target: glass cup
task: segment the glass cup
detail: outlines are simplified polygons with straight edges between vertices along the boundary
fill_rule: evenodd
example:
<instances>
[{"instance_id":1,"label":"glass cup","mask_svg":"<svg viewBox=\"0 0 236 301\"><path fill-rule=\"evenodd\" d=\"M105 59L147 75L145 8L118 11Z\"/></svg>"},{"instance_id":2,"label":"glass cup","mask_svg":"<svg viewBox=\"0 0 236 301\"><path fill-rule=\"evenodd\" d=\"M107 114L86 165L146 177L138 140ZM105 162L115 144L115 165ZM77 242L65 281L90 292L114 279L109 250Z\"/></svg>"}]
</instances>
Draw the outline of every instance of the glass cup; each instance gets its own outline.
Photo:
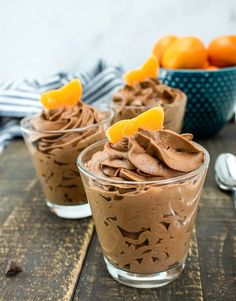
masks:
<instances>
[{"instance_id":1,"label":"glass cup","mask_svg":"<svg viewBox=\"0 0 236 301\"><path fill-rule=\"evenodd\" d=\"M202 147L205 157L203 165L196 170L174 178L152 181L141 182L113 180L92 174L86 167L86 163L97 151L102 150L106 141L102 141L91 146L80 153L77 163L83 182L88 200L90 204L98 236L103 252L105 262L109 273L117 281L128 286L143 288L160 287L177 278L184 268L196 216L200 196L209 164L209 153Z\"/></svg>"},{"instance_id":2,"label":"glass cup","mask_svg":"<svg viewBox=\"0 0 236 301\"><path fill-rule=\"evenodd\" d=\"M164 128L174 131L178 133L181 133L185 111L187 100L187 96L183 93L180 90L174 102L166 103L161 100L155 104L151 105L142 106L128 105L123 105L118 103L112 102L112 107L115 113L114 122L116 122L125 119L130 119L135 117L153 107L159 104L163 107L165 114L164 124Z\"/></svg>"},{"instance_id":3,"label":"glass cup","mask_svg":"<svg viewBox=\"0 0 236 301\"><path fill-rule=\"evenodd\" d=\"M43 190L46 197L46 202L51 211L58 216L65 218L81 218L91 216L91 210L87 201L81 178L76 165L76 161L78 154L88 146L98 141L105 139L105 131L110 125L114 114L112 110L108 110L104 112L105 116L101 122L81 128L63 130L39 131L32 129L31 121L34 116L24 118L21 122L21 128L25 142L31 154L35 169Z\"/></svg>"}]
</instances>

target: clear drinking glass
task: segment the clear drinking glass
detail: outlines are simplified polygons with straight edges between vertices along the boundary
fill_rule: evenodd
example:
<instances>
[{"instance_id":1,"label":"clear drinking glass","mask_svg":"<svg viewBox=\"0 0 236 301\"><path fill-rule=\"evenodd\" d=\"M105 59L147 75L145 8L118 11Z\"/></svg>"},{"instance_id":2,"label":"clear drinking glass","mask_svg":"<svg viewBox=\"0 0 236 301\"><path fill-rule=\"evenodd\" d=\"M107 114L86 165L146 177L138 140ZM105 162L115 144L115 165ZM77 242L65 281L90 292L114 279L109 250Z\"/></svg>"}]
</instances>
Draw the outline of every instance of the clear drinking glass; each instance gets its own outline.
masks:
<instances>
[{"instance_id":1,"label":"clear drinking glass","mask_svg":"<svg viewBox=\"0 0 236 301\"><path fill-rule=\"evenodd\" d=\"M182 129L185 111L187 100L186 94L180 92L174 102L166 103L162 103L160 99L160 103L164 110L165 114L164 124L164 128L180 133ZM155 104L151 105L142 106L136 105L123 105L119 103L112 102L112 107L115 113L114 118L114 122L125 119L130 119L135 117L146 111L151 108L158 105L158 100Z\"/></svg>"},{"instance_id":2,"label":"clear drinking glass","mask_svg":"<svg viewBox=\"0 0 236 301\"><path fill-rule=\"evenodd\" d=\"M98 141L105 139L105 131L110 125L114 114L112 110L106 110L104 119L98 123L81 128L63 130L41 131L34 130L31 125L31 121L35 116L24 118L21 122L21 128L25 142L31 154L35 169L45 195L47 204L51 211L58 216L65 218L83 218L91 215L91 210L87 201L81 178L76 165L76 161L78 154L88 146Z\"/></svg>"},{"instance_id":3,"label":"clear drinking glass","mask_svg":"<svg viewBox=\"0 0 236 301\"><path fill-rule=\"evenodd\" d=\"M147 288L163 286L176 278L184 268L197 211L200 196L209 164L209 153L202 147L206 159L201 167L193 171L177 177L155 181L136 182L132 181L120 181L102 177L90 173L86 167L86 163L97 151L102 150L105 142L101 141L91 146L80 153L77 162L81 175L88 200L90 204L98 236L103 252L106 265L109 273L116 280L126 285L141 288Z\"/></svg>"}]
</instances>

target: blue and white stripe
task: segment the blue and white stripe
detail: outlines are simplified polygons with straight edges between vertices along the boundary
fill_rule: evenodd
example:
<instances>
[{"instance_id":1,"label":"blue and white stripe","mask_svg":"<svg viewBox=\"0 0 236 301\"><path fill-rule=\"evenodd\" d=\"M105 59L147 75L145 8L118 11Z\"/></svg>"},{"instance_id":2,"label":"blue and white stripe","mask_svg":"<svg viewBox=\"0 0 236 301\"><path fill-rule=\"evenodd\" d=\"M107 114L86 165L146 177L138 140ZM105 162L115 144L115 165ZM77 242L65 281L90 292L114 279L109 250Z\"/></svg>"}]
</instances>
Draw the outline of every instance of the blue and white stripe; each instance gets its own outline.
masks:
<instances>
[{"instance_id":1,"label":"blue and white stripe","mask_svg":"<svg viewBox=\"0 0 236 301\"><path fill-rule=\"evenodd\" d=\"M19 123L20 118L40 112L42 108L39 98L40 94L45 91L59 88L69 81L75 78L80 78L83 86L83 101L87 103L92 104L102 99L107 100L111 95L114 90L123 84L122 77L123 69L119 66L109 66L101 59L92 70L83 74L77 73L72 73L60 72L44 79L26 79L21 81L12 79L8 80L0 78L0 154L4 147L7 141L21 135Z\"/></svg>"}]
</instances>

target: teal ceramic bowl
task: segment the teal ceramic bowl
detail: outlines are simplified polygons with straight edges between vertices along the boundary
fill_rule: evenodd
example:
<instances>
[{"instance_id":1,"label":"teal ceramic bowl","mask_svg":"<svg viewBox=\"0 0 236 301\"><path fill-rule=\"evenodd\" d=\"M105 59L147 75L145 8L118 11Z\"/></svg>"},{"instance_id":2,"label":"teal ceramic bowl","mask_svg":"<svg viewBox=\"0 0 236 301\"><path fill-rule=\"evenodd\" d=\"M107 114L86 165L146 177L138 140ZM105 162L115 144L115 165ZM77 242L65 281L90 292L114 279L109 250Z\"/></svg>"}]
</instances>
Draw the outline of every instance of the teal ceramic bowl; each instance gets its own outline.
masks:
<instances>
[{"instance_id":1,"label":"teal ceramic bowl","mask_svg":"<svg viewBox=\"0 0 236 301\"><path fill-rule=\"evenodd\" d=\"M196 70L179 70L161 69L160 71L159 78L164 84L181 90L187 94L188 99L184 121L183 132L191 132L194 136L199 138L210 137L218 133L225 124L232 117L236 103L236 67L229 67L214 71Z\"/></svg>"}]
</instances>

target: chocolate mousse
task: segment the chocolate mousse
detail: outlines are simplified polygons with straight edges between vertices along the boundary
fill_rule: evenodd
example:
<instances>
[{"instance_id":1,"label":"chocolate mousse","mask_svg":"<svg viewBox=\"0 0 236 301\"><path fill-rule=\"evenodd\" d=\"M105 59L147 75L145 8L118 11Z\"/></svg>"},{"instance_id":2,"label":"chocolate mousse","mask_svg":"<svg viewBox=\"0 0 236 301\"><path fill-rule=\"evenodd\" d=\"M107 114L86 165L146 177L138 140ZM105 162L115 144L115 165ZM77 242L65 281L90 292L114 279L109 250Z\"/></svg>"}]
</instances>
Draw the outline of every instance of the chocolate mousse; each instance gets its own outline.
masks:
<instances>
[{"instance_id":1,"label":"chocolate mousse","mask_svg":"<svg viewBox=\"0 0 236 301\"><path fill-rule=\"evenodd\" d=\"M165 85L155 78L149 78L139 82L135 83L132 87L131 85L126 85L118 90L113 96L112 102L114 106L115 112L115 122L125 119L130 119L136 116L150 108L159 104L162 106L165 112L164 128L172 130L178 133L181 132L187 99L187 96L181 91L177 89L172 88Z\"/></svg>"},{"instance_id":2,"label":"chocolate mousse","mask_svg":"<svg viewBox=\"0 0 236 301\"><path fill-rule=\"evenodd\" d=\"M29 138L33 144L33 159L36 171L41 183L46 196L50 202L61 205L74 205L84 203L86 199L85 193L79 173L76 166L76 158L81 151L89 145L101 140L105 138L103 125L96 125L107 117L105 112L101 113L93 108L93 107L82 102L72 106L61 107L57 109L45 110L40 114L30 119L30 126L33 131Z\"/></svg>"},{"instance_id":3,"label":"chocolate mousse","mask_svg":"<svg viewBox=\"0 0 236 301\"><path fill-rule=\"evenodd\" d=\"M104 147L90 155L90 159L85 164L85 168L91 173L91 177L84 181L86 193L91 206L99 239L106 259L119 268L133 273L146 274L164 271L185 260L187 254L197 210L199 197L204 181L207 168L199 169L205 163L205 156L202 148L192 141L192 134L186 134L180 135L168 130L151 131L140 129L135 135L125 137L116 144L107 141ZM197 171L193 174L188 174L193 171Z\"/></svg>"}]
</instances>

